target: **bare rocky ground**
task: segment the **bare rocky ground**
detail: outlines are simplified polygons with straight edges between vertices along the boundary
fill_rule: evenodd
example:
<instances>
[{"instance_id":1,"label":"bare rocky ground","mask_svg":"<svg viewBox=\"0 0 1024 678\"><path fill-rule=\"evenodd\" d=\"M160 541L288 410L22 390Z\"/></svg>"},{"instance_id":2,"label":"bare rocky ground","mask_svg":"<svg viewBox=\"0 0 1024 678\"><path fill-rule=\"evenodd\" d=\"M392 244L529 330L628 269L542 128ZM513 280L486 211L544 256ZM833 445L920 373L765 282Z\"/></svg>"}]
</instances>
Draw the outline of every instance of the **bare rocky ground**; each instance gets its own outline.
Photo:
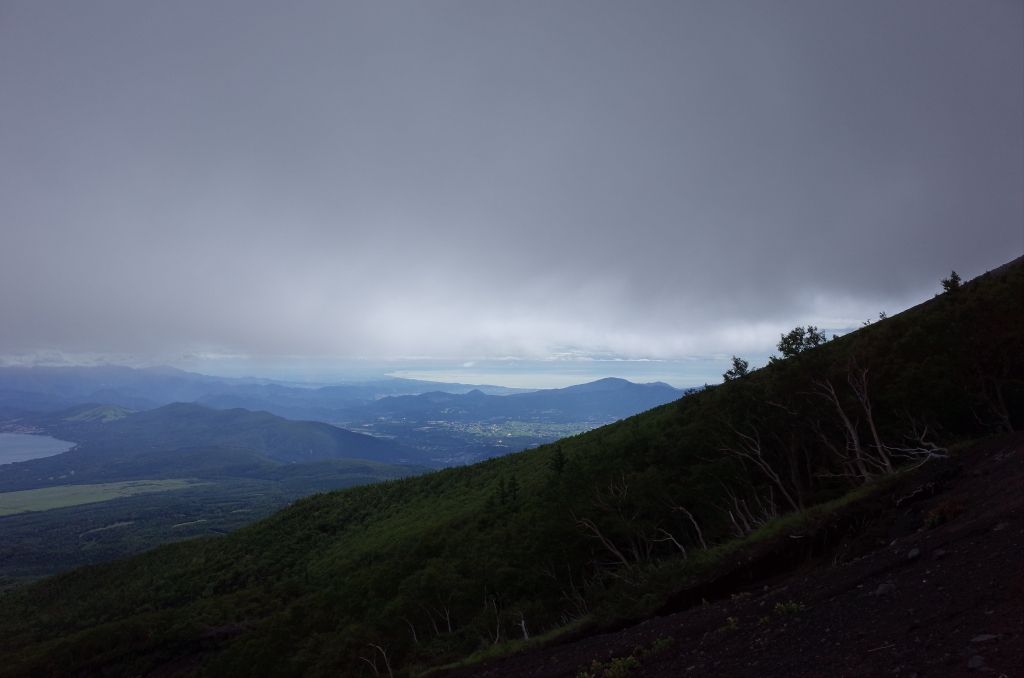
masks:
<instances>
[{"instance_id":1,"label":"bare rocky ground","mask_svg":"<svg viewBox=\"0 0 1024 678\"><path fill-rule=\"evenodd\" d=\"M738 555L733 571L697 589L682 592L667 604L663 615L625 629L436 674L448 678L564 677L621 678L722 676L743 677L893 676L897 678L982 675L1016 677L1024 674L1024 432L979 445L956 457L932 462L891 490L827 518L807 534L789 535L770 549Z\"/></svg>"}]
</instances>

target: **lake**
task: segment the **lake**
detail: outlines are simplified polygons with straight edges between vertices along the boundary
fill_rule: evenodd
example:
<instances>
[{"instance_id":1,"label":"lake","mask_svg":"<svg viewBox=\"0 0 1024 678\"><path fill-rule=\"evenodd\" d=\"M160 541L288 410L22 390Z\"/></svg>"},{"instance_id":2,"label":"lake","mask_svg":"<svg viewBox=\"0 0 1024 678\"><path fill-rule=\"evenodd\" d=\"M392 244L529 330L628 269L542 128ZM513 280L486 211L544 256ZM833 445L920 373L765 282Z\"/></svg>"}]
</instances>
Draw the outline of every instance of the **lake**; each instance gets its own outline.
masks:
<instances>
[{"instance_id":1,"label":"lake","mask_svg":"<svg viewBox=\"0 0 1024 678\"><path fill-rule=\"evenodd\" d=\"M76 443L59 440L49 436L7 433L0 433L0 465L5 464L56 455L66 451L77 444Z\"/></svg>"}]
</instances>

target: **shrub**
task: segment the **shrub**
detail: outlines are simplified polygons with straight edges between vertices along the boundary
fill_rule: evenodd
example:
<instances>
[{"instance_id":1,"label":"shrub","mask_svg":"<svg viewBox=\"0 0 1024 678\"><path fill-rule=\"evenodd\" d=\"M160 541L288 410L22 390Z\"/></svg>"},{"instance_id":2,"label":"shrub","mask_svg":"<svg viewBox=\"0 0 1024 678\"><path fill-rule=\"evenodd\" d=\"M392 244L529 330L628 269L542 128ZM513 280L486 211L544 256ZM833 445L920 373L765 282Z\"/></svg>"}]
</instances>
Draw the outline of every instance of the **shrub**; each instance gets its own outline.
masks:
<instances>
[{"instance_id":1,"label":"shrub","mask_svg":"<svg viewBox=\"0 0 1024 678\"><path fill-rule=\"evenodd\" d=\"M666 638L656 639L653 643L651 648L651 652L657 652L674 646L675 642L674 638L670 637L664 637Z\"/></svg>"},{"instance_id":2,"label":"shrub","mask_svg":"<svg viewBox=\"0 0 1024 678\"><path fill-rule=\"evenodd\" d=\"M726 624L716 630L717 633L724 633L738 629L739 619L736 617L729 617Z\"/></svg>"},{"instance_id":3,"label":"shrub","mask_svg":"<svg viewBox=\"0 0 1024 678\"><path fill-rule=\"evenodd\" d=\"M774 609L775 613L780 617L792 616L798 614L806 609L804 605L790 601L787 603L777 603Z\"/></svg>"},{"instance_id":4,"label":"shrub","mask_svg":"<svg viewBox=\"0 0 1024 678\"><path fill-rule=\"evenodd\" d=\"M609 668L602 673L602 678L625 678L633 671L641 666L639 661L631 656L613 659L612 658Z\"/></svg>"},{"instance_id":5,"label":"shrub","mask_svg":"<svg viewBox=\"0 0 1024 678\"><path fill-rule=\"evenodd\" d=\"M641 645L636 646L632 654L635 657L640 657L657 652L672 647L675 643L674 637L666 637L657 639L653 642L651 648L647 649Z\"/></svg>"}]
</instances>

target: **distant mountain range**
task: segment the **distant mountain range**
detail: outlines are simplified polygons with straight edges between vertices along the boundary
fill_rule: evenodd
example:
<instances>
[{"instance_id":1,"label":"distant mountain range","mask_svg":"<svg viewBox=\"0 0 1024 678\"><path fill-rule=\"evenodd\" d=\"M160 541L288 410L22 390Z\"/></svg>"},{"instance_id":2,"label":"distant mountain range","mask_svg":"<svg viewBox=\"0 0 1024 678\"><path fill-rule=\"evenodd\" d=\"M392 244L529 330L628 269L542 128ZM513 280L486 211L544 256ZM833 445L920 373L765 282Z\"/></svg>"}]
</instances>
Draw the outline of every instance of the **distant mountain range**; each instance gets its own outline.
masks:
<instances>
[{"instance_id":1,"label":"distant mountain range","mask_svg":"<svg viewBox=\"0 0 1024 678\"><path fill-rule=\"evenodd\" d=\"M0 466L0 493L50 493L57 497L83 486L96 493L111 484L141 481L188 483L178 489L4 517L0 530L0 575L38 576L78 565L117 559L169 541L197 536L226 533L309 494L419 474L441 466L466 463L538 445L581 432L679 398L683 393L665 384L636 384L616 378L568 388L499 395L468 386L395 379L319 388L244 380L227 381L171 370L133 370L129 368L10 368L0 371L1 397L0 431L44 434L77 443L69 452ZM322 421L292 420L282 416L322 418L355 428L358 432ZM151 405L174 397L192 397L199 401ZM91 397L98 402L67 405ZM426 388L426 393L395 395ZM41 542L37 537L41 531L51 536Z\"/></svg>"},{"instance_id":2,"label":"distant mountain range","mask_svg":"<svg viewBox=\"0 0 1024 678\"><path fill-rule=\"evenodd\" d=\"M152 409L175 402L196 402L220 409L241 407L252 410L265 410L293 419L324 419L337 410L368 403L385 396L416 394L436 390L454 393L464 393L477 389L492 395L505 395L525 391L498 386L471 385L390 378L341 384L312 386L266 379L214 377L167 367L133 368L121 366L58 367L16 367L0 367L0 408L11 410L55 411L86 403L112 404L140 411Z\"/></svg>"},{"instance_id":3,"label":"distant mountain range","mask_svg":"<svg viewBox=\"0 0 1024 678\"><path fill-rule=\"evenodd\" d=\"M532 391L500 387L430 382L394 378L316 387L254 379L224 379L164 367L140 369L104 365L100 367L0 367L0 420L81 408L92 410L102 404L141 412L104 433L103 445L116 443L110 431L138 427L141 436L167 436L173 413L195 419L189 426L206 426L211 431L229 420L250 432L242 438L218 438L216 442L263 450L265 441L255 441L258 418L240 413L267 413L292 420L302 435L279 433L286 428L275 424L274 430L289 440L287 452L279 450L282 461L345 457L391 462L400 460L437 465L467 463L491 456L535 446L621 419L680 398L684 392L663 383L642 384L611 378L566 388ZM329 423L366 434L358 444L351 437L341 446L337 427L322 427ZM212 415L200 414L200 409L236 412L202 425ZM165 409L173 403L193 403L191 408ZM320 428L297 426L298 422L322 422ZM157 411L156 419L143 415Z\"/></svg>"},{"instance_id":4,"label":"distant mountain range","mask_svg":"<svg viewBox=\"0 0 1024 678\"><path fill-rule=\"evenodd\" d=\"M415 395L385 397L366 405L348 408L341 413L351 421L362 421L382 418L420 422L441 420L462 422L516 419L555 423L580 422L606 423L630 416L677 399L684 393L664 383L637 384L619 378L607 378L593 382L569 387L502 396L488 395L479 390L459 394L436 391Z\"/></svg>"},{"instance_id":5,"label":"distant mountain range","mask_svg":"<svg viewBox=\"0 0 1024 678\"><path fill-rule=\"evenodd\" d=\"M289 464L327 459L358 459L384 463L422 463L430 460L422 452L391 441L353 432L321 422L293 421L265 412L251 412L243 409L215 410L192 403L174 403L149 411L137 412L114 406L83 405L57 413L38 413L16 419L17 425L79 444L65 454L32 461L31 465L66 464L65 456L76 460L103 459L107 465L122 464L125 459L149 463L171 463L173 455L164 454L177 450L245 450L249 455L281 464ZM148 471L142 476L153 477L152 472Z\"/></svg>"}]
</instances>

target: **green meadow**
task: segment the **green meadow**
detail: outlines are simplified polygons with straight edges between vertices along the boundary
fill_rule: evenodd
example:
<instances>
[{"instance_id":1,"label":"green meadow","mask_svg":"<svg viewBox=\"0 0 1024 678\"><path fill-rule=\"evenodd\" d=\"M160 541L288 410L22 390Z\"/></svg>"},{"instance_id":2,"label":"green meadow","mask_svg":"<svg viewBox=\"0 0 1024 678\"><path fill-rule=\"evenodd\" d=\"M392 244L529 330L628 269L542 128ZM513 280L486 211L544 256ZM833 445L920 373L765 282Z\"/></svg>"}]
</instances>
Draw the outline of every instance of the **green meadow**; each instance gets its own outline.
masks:
<instances>
[{"instance_id":1,"label":"green meadow","mask_svg":"<svg viewBox=\"0 0 1024 678\"><path fill-rule=\"evenodd\" d=\"M110 500L139 494L182 489L195 483L182 479L167 479L165 480L146 480L80 485L73 485L0 493L0 517L29 511L41 511Z\"/></svg>"}]
</instances>

